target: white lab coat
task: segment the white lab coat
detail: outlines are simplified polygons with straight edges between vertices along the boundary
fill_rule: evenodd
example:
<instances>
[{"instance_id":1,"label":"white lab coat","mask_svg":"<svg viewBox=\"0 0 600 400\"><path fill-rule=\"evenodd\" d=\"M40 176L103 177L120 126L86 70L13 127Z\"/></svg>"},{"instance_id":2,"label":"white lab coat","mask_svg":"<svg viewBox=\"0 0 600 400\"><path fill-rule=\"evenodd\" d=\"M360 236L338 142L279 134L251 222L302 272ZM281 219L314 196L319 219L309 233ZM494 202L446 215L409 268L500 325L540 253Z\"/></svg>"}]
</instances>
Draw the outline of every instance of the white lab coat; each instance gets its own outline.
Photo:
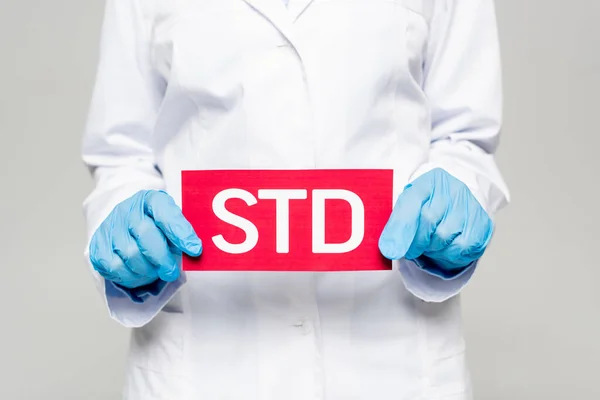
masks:
<instances>
[{"instance_id":1,"label":"white lab coat","mask_svg":"<svg viewBox=\"0 0 600 400\"><path fill-rule=\"evenodd\" d=\"M92 169L97 186L84 204L90 237L116 204L142 189L164 189L181 204L181 169L312 169L381 168L394 170L394 197L411 180L434 167L442 167L466 184L491 216L507 202L508 194L493 159L501 124L501 74L493 0L290 0L287 9L281 0L108 0L96 86L83 145L84 160ZM306 273L197 272L189 273L143 304L135 304L93 273L112 317L133 330L124 398L130 400L210 400L225 399L264 400L352 399L387 400L465 400L471 398L457 293L466 285L476 268L454 280L442 280L403 260L390 272Z\"/></svg>"}]
</instances>

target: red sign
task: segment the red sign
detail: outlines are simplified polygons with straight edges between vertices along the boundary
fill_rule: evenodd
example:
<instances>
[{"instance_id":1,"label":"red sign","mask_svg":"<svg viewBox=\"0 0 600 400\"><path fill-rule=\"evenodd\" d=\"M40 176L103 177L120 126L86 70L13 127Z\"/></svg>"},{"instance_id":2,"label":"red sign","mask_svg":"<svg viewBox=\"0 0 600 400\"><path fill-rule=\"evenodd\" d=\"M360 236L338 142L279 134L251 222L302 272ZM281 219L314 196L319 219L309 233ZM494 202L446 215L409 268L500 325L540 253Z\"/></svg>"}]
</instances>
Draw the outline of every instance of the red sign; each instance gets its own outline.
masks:
<instances>
[{"instance_id":1,"label":"red sign","mask_svg":"<svg viewBox=\"0 0 600 400\"><path fill-rule=\"evenodd\" d=\"M210 171L182 171L182 198L183 212L203 242L203 253L199 258L183 257L184 271L235 271L345 271L390 269L392 264L379 253L378 240L392 209L392 184L393 172L389 170L214 170Z\"/></svg>"}]
</instances>

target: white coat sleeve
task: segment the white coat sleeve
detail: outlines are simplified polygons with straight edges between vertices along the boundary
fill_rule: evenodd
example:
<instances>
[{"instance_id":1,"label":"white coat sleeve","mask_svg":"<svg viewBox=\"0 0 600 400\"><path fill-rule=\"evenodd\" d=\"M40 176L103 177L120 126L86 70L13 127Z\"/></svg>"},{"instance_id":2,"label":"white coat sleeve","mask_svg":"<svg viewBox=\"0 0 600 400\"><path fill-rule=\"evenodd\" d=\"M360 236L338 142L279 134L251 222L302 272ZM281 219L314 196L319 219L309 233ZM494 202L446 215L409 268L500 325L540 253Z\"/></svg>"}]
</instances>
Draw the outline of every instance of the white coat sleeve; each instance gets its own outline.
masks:
<instances>
[{"instance_id":1,"label":"white coat sleeve","mask_svg":"<svg viewBox=\"0 0 600 400\"><path fill-rule=\"evenodd\" d=\"M440 0L434 2L435 6L431 22L424 71L423 88L430 104L432 128L429 159L411 176L411 181L435 168L442 168L468 186L475 197L491 217L509 201L509 194L493 157L499 142L502 113L501 63L495 11L493 0ZM428 272L414 262L402 260L400 267L407 289L423 300L434 302L444 301L460 292L473 275L477 262L454 278L442 278Z\"/></svg>"},{"instance_id":2,"label":"white coat sleeve","mask_svg":"<svg viewBox=\"0 0 600 400\"><path fill-rule=\"evenodd\" d=\"M154 73L149 60L149 28L137 0L107 0L101 35L99 62L93 94L82 146L82 157L95 179L95 187L84 203L84 214L86 219L88 243L85 253L85 258L112 317L125 326L135 327L143 325L150 321L170 299L184 282L185 276L178 281L167 284L157 296L150 296L142 303L136 303L97 274L92 267L89 258L89 244L95 231L117 204L144 189L164 189L163 177L156 168L150 142L152 127L164 93L164 82Z\"/></svg>"}]
</instances>

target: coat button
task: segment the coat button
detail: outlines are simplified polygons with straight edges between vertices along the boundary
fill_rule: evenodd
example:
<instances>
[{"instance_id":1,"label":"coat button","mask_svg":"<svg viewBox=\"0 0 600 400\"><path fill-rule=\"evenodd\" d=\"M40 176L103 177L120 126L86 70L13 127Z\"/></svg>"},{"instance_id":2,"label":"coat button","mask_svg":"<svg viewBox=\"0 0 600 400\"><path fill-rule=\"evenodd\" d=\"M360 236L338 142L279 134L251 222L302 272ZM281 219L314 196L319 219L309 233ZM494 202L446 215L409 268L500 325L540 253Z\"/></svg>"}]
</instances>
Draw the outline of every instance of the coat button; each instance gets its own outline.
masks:
<instances>
[{"instance_id":1,"label":"coat button","mask_svg":"<svg viewBox=\"0 0 600 400\"><path fill-rule=\"evenodd\" d=\"M313 331L313 327L312 322L306 319L299 319L294 325L294 327L298 328L302 333L304 335L308 335L312 333Z\"/></svg>"},{"instance_id":2,"label":"coat button","mask_svg":"<svg viewBox=\"0 0 600 400\"><path fill-rule=\"evenodd\" d=\"M312 333L313 331L313 325L311 321L305 321L303 327L303 333L304 335L308 335Z\"/></svg>"}]
</instances>

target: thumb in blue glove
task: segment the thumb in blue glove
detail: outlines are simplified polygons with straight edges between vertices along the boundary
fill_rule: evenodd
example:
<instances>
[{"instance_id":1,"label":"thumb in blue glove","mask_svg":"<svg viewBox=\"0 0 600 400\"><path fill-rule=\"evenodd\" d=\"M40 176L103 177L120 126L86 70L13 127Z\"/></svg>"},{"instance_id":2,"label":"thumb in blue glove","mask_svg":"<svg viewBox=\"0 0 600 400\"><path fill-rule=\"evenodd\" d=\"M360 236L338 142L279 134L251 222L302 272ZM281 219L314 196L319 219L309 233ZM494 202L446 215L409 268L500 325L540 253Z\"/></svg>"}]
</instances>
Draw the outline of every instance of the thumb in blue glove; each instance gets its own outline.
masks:
<instances>
[{"instance_id":1,"label":"thumb in blue glove","mask_svg":"<svg viewBox=\"0 0 600 400\"><path fill-rule=\"evenodd\" d=\"M180 209L169 195L161 191L141 191L117 205L93 235L90 246L90 260L95 270L106 279L126 288L137 288L159 280L169 282L177 280L180 274L179 261L183 252L191 256L199 256L202 251L202 244L192 227L182 214Z\"/></svg>"},{"instance_id":2,"label":"thumb in blue glove","mask_svg":"<svg viewBox=\"0 0 600 400\"><path fill-rule=\"evenodd\" d=\"M492 236L493 224L490 218L466 185L442 169L438 168L426 173L407 186L399 197L389 220L384 229L379 241L380 252L387 258L393 260L404 258L411 260L424 259L446 272L457 272L480 258L483 254Z\"/></svg>"}]
</instances>

